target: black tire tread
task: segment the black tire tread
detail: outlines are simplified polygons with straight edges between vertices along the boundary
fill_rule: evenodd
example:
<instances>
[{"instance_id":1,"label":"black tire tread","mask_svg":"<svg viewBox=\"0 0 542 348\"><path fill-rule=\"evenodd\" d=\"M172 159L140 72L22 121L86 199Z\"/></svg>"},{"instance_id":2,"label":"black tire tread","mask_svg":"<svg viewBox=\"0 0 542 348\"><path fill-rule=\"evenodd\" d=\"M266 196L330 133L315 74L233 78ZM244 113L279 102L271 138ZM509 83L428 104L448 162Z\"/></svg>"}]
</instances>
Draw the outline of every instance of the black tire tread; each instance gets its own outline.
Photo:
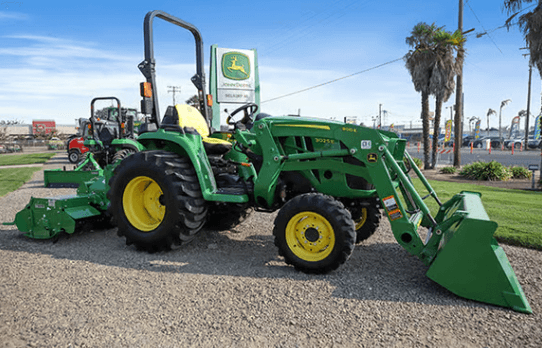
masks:
<instances>
[{"instance_id":1,"label":"black tire tread","mask_svg":"<svg viewBox=\"0 0 542 348\"><path fill-rule=\"evenodd\" d=\"M125 158L130 155L136 153L136 151L132 149L121 149L114 154L112 163L114 163Z\"/></svg>"},{"instance_id":2,"label":"black tire tread","mask_svg":"<svg viewBox=\"0 0 542 348\"><path fill-rule=\"evenodd\" d=\"M278 247L279 255L284 257L286 263L294 266L296 270L306 273L321 274L335 270L349 258L353 251L356 237L352 218L350 213L345 209L343 204L329 196L318 193L310 193L301 195L295 197L286 203L279 212L275 220L273 233L275 238L274 243ZM289 221L293 216L302 211L314 211L324 216L334 227L336 244L333 251L326 259L315 262L309 262L301 259L291 252L286 242L284 231Z\"/></svg>"},{"instance_id":3,"label":"black tire tread","mask_svg":"<svg viewBox=\"0 0 542 348\"><path fill-rule=\"evenodd\" d=\"M367 219L363 226L362 226L356 230L356 244L360 243L365 240L371 237L376 231L380 224L381 217L381 213L379 209L375 205L372 205L365 207L367 210Z\"/></svg>"},{"instance_id":4,"label":"black tire tread","mask_svg":"<svg viewBox=\"0 0 542 348\"><path fill-rule=\"evenodd\" d=\"M114 174L109 183L111 188L107 194L111 202L111 209L115 222L118 227L118 236L125 236L127 245L134 244L138 250L143 250L151 252L170 250L173 245L179 245L191 241L195 236L205 225L207 212L206 202L203 198L197 177L189 158L181 157L174 153L156 150L135 153L124 159L114 170ZM165 230L164 222L148 235L156 232L157 238L139 238L139 232L125 219L122 204L122 196L124 188L130 177L138 176L139 168L146 168L146 172L156 176L155 181L159 180L167 187L162 190L174 192L171 204L173 213L169 214L171 221L166 222L174 227Z\"/></svg>"}]
</instances>

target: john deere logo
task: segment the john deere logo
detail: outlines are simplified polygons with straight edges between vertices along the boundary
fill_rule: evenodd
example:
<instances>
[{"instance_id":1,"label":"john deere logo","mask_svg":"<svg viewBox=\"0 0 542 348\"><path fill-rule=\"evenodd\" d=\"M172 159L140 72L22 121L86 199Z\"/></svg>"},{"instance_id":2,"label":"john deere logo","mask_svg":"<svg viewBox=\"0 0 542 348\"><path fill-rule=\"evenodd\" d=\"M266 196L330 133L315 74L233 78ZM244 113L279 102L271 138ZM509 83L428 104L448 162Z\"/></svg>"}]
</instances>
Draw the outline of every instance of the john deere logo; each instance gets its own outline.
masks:
<instances>
[{"instance_id":1,"label":"john deere logo","mask_svg":"<svg viewBox=\"0 0 542 348\"><path fill-rule=\"evenodd\" d=\"M227 52L222 57L222 70L224 77L234 80L244 80L250 78L250 62L249 57L244 54L237 52Z\"/></svg>"}]
</instances>

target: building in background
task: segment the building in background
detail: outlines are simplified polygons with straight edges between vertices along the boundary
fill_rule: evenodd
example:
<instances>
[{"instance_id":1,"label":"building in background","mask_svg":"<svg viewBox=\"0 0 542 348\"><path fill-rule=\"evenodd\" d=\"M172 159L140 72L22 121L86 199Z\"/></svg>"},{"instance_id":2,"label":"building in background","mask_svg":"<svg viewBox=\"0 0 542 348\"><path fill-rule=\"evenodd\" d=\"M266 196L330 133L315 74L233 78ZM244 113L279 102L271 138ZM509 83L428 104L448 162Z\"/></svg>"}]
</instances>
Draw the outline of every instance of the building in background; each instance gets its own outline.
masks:
<instances>
[{"instance_id":1,"label":"building in background","mask_svg":"<svg viewBox=\"0 0 542 348\"><path fill-rule=\"evenodd\" d=\"M51 133L55 131L56 129L56 122L53 120L33 120L32 123L32 135L36 136L37 135L46 135Z\"/></svg>"}]
</instances>

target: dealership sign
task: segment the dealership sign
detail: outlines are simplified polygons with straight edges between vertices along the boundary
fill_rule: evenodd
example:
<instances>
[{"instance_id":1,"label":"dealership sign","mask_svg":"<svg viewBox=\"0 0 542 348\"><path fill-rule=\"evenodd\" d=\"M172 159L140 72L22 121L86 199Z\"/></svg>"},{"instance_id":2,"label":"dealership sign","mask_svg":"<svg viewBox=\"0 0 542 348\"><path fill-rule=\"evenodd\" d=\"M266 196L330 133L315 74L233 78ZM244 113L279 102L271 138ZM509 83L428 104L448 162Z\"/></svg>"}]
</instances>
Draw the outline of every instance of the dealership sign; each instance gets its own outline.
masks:
<instances>
[{"instance_id":1,"label":"dealership sign","mask_svg":"<svg viewBox=\"0 0 542 348\"><path fill-rule=\"evenodd\" d=\"M254 52L253 50L236 50L221 48L216 48L217 57L216 61L218 74L217 79L217 101L220 103L244 103L255 102Z\"/></svg>"}]
</instances>

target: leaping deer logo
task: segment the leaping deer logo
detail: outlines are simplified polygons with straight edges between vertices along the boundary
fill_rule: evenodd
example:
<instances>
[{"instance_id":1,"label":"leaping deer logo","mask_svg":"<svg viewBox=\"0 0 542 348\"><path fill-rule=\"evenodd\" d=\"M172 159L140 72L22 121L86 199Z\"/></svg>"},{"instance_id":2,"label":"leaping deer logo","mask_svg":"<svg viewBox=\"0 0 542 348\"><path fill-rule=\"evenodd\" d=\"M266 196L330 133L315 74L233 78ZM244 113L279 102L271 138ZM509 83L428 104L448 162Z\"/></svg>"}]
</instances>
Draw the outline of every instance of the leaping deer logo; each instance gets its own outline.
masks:
<instances>
[{"instance_id":1,"label":"leaping deer logo","mask_svg":"<svg viewBox=\"0 0 542 348\"><path fill-rule=\"evenodd\" d=\"M245 72L244 67L243 65L239 66L237 64L237 56L232 56L231 61L231 66L227 67L227 69L231 72L235 71L239 71L246 75L247 77L249 76L247 72Z\"/></svg>"}]
</instances>

